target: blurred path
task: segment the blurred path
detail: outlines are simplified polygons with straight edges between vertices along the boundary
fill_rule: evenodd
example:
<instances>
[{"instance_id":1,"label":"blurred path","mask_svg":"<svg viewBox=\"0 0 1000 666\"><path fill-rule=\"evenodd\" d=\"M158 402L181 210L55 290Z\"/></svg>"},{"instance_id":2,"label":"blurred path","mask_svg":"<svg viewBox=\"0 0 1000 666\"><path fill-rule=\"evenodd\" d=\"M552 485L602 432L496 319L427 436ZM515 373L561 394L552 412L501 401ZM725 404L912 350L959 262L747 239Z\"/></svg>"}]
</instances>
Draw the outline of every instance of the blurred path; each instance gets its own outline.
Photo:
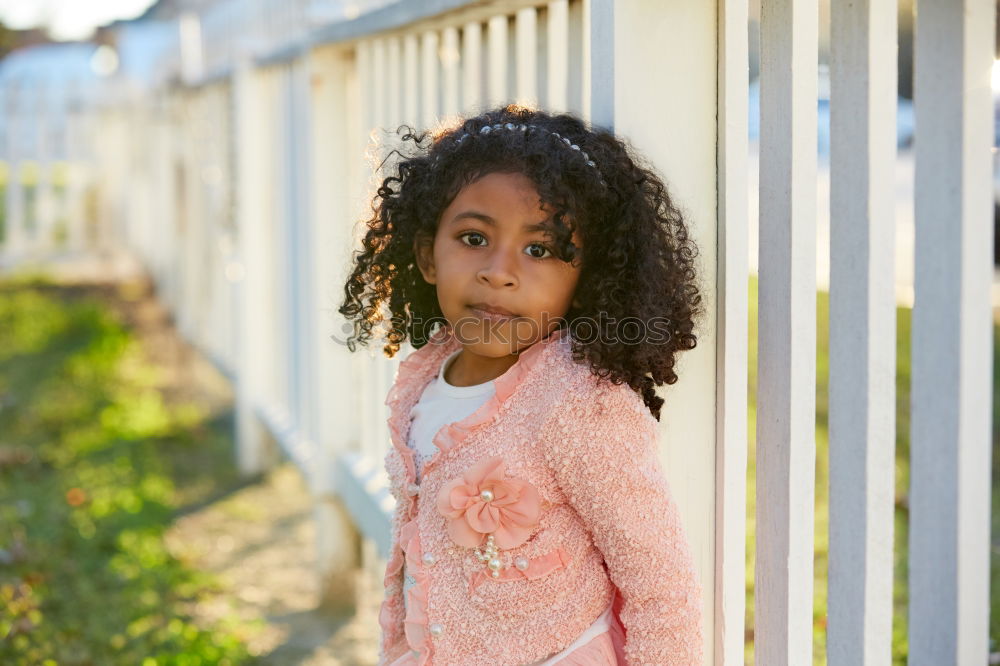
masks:
<instances>
[{"instance_id":1,"label":"blurred path","mask_svg":"<svg viewBox=\"0 0 1000 666\"><path fill-rule=\"evenodd\" d=\"M212 620L234 613L251 623L261 622L261 632L248 642L252 654L261 655L260 663L270 666L368 666L377 663L377 628L359 618L377 616L374 609L347 619L326 613L319 607L318 580L316 573L315 523L312 519L312 502L300 474L291 463L284 463L262 480L204 508L178 519L167 535L167 544L173 554L192 559L201 567L221 576L232 592L198 605L196 612Z\"/></svg>"}]
</instances>

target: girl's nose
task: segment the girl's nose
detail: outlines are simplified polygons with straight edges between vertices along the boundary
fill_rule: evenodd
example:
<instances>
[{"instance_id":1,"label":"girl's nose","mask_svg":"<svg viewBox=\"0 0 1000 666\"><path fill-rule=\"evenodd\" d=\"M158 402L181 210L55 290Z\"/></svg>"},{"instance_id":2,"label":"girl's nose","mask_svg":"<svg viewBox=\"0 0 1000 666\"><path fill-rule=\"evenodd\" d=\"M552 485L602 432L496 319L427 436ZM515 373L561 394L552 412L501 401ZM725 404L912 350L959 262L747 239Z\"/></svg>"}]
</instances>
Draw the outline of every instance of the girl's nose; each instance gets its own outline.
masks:
<instances>
[{"instance_id":1,"label":"girl's nose","mask_svg":"<svg viewBox=\"0 0 1000 666\"><path fill-rule=\"evenodd\" d=\"M512 286L516 285L518 281L514 265L515 260L509 256L509 253L502 251L492 252L487 262L479 269L476 279L494 287L508 286Z\"/></svg>"}]
</instances>

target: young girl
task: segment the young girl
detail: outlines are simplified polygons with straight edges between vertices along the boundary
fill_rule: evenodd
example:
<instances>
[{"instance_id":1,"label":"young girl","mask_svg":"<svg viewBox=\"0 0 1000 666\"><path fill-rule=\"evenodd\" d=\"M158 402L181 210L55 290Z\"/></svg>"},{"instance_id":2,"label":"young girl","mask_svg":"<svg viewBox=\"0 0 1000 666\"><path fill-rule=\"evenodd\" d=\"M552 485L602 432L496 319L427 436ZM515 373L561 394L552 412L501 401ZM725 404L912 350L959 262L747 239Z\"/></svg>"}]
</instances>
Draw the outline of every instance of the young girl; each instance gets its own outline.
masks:
<instances>
[{"instance_id":1,"label":"young girl","mask_svg":"<svg viewBox=\"0 0 1000 666\"><path fill-rule=\"evenodd\" d=\"M660 178L637 162L618 138L572 117L507 105L435 133L402 136L413 148L382 183L339 311L355 323L349 349L372 338L375 326L385 329L384 353L391 358L408 339L416 350L403 361L386 400L392 444L385 462L397 503L381 613L380 665L520 666L644 664L689 666L702 663L701 590L680 517L659 464L657 435L661 404L654 385L674 383L677 352L695 347L694 321L702 312L694 267L695 247Z\"/></svg>"}]
</instances>

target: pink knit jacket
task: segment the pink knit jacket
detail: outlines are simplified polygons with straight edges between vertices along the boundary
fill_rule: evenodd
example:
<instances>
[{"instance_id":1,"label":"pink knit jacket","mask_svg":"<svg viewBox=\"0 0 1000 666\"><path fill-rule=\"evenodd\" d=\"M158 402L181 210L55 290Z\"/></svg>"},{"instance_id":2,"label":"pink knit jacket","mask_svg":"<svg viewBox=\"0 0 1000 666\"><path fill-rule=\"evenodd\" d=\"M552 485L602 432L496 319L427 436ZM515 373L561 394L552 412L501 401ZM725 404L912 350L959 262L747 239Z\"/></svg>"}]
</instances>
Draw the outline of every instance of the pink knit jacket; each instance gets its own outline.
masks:
<instances>
[{"instance_id":1,"label":"pink knit jacket","mask_svg":"<svg viewBox=\"0 0 1000 666\"><path fill-rule=\"evenodd\" d=\"M392 545L384 579L385 599L381 608L380 664L472 666L529 665L568 646L615 599L615 618L625 629L623 663L690 666L702 663L701 589L679 515L657 456L658 423L632 388L600 379L571 357L569 332L562 328L522 352L516 363L495 381L495 395L467 418L443 427L433 438L438 451L424 466L420 485L416 486L413 455L407 444L411 409L459 341L448 328L442 328L402 362L387 399L392 446L384 460L396 501ZM485 550L488 533L499 547L497 577L477 553ZM403 611L403 560L417 583L407 591L409 608Z\"/></svg>"}]
</instances>

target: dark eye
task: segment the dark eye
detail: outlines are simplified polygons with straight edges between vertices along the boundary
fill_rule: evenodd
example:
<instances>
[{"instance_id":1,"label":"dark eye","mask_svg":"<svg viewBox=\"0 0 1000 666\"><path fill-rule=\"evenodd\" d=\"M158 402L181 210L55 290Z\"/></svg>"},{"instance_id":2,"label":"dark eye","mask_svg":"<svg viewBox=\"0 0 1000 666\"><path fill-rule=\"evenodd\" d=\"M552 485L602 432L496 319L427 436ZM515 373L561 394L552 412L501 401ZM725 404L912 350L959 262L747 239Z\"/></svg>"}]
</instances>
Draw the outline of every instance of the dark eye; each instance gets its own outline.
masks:
<instances>
[{"instance_id":1,"label":"dark eye","mask_svg":"<svg viewBox=\"0 0 1000 666\"><path fill-rule=\"evenodd\" d=\"M466 232L460 235L460 238L473 237L477 237L485 241L485 237L481 234L473 231L474 232ZM465 243L474 247L480 247L484 243Z\"/></svg>"},{"instance_id":2,"label":"dark eye","mask_svg":"<svg viewBox=\"0 0 1000 666\"><path fill-rule=\"evenodd\" d=\"M527 247L532 248L532 247L540 249L545 253L549 253L549 256L552 256L550 250L545 246L537 243L533 243ZM534 258L540 259L549 258L545 254L541 255L536 255L532 254Z\"/></svg>"}]
</instances>

